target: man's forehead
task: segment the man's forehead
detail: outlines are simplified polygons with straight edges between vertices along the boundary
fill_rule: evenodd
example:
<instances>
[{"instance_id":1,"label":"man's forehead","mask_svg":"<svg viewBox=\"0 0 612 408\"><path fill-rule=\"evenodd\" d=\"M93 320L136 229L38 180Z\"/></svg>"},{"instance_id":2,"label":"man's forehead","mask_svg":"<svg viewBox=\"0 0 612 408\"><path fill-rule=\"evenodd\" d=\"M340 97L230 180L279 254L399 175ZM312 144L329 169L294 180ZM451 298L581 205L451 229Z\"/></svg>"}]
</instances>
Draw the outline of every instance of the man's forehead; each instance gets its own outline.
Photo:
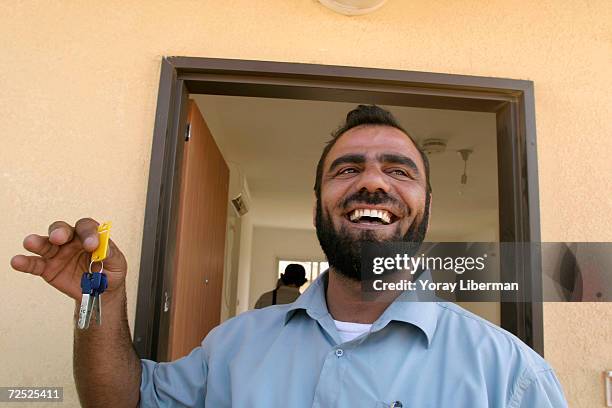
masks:
<instances>
[{"instance_id":1,"label":"man's forehead","mask_svg":"<svg viewBox=\"0 0 612 408\"><path fill-rule=\"evenodd\" d=\"M388 126L372 125L365 125L350 129L341 136L330 150L326 159L325 168L328 169L330 164L334 159L347 154L362 154L367 158L376 157L377 153L389 153L402 154L414 159L415 163L422 167L422 160L419 152L412 140L403 132L396 128Z\"/></svg>"}]
</instances>

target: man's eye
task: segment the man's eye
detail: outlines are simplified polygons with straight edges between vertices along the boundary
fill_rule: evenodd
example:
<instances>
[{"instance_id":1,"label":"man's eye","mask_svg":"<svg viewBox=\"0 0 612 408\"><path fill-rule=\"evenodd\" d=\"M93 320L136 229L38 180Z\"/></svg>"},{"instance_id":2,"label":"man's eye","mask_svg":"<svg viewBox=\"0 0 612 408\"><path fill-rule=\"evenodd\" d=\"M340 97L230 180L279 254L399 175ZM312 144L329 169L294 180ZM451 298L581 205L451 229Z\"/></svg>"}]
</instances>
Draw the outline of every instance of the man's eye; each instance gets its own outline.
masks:
<instances>
[{"instance_id":1,"label":"man's eye","mask_svg":"<svg viewBox=\"0 0 612 408\"><path fill-rule=\"evenodd\" d=\"M391 174L399 176L409 176L409 174L405 171L401 169L392 169L390 172Z\"/></svg>"},{"instance_id":2,"label":"man's eye","mask_svg":"<svg viewBox=\"0 0 612 408\"><path fill-rule=\"evenodd\" d=\"M340 170L338 174L345 174L356 173L357 171L357 169L353 168L347 168Z\"/></svg>"}]
</instances>

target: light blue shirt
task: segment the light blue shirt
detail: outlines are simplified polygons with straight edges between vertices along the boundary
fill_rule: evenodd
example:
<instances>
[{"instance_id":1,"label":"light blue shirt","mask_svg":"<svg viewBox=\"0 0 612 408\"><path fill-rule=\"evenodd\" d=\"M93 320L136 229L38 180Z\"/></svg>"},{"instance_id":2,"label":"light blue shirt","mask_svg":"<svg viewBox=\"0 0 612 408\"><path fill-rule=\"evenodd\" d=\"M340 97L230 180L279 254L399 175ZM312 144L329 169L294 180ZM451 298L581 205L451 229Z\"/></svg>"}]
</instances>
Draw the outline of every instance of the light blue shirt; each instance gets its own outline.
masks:
<instances>
[{"instance_id":1,"label":"light blue shirt","mask_svg":"<svg viewBox=\"0 0 612 408\"><path fill-rule=\"evenodd\" d=\"M294 408L319 407L375 408L390 407L398 400L404 408L484 408L554 408L567 407L561 387L550 366L536 353L513 335L452 303L444 302L416 302L395 300L365 334L347 342L342 342L326 305L325 294L325 275L321 276L293 304L277 305L244 313L218 326L187 356L171 363L158 363L142 359L141 407L199 407L216 408L235 407L262 408L289 407Z\"/></svg>"}]
</instances>

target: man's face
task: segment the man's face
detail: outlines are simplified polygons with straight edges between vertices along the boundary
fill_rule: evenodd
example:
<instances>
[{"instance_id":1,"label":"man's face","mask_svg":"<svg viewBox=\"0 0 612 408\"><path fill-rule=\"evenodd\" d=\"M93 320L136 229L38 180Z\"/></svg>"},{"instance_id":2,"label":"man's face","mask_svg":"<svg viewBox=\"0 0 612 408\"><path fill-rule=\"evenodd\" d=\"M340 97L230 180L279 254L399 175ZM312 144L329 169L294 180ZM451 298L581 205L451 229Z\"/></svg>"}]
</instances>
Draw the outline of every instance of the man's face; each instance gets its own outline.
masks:
<instances>
[{"instance_id":1,"label":"man's face","mask_svg":"<svg viewBox=\"0 0 612 408\"><path fill-rule=\"evenodd\" d=\"M315 218L318 238L331 266L337 271L352 279L359 280L361 244L365 242L406 241L423 242L428 215L426 204L426 177L424 165L419 152L411 140L401 131L393 127L365 125L354 128L343 134L329 152L324 162L321 184L321 195L317 203Z\"/></svg>"}]
</instances>

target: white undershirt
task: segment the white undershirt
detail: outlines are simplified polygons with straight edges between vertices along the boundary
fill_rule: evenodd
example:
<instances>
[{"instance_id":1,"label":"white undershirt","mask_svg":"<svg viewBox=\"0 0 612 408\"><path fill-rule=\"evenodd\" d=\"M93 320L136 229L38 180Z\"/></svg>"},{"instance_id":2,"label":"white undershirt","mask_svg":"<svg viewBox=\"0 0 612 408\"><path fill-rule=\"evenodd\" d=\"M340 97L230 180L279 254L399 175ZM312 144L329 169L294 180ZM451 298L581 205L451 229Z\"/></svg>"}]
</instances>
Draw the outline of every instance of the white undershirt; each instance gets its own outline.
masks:
<instances>
[{"instance_id":1,"label":"white undershirt","mask_svg":"<svg viewBox=\"0 0 612 408\"><path fill-rule=\"evenodd\" d=\"M335 325L338 331L343 342L347 342L352 340L361 335L369 331L372 325L373 324L364 324L360 323L346 322L334 320Z\"/></svg>"}]
</instances>

